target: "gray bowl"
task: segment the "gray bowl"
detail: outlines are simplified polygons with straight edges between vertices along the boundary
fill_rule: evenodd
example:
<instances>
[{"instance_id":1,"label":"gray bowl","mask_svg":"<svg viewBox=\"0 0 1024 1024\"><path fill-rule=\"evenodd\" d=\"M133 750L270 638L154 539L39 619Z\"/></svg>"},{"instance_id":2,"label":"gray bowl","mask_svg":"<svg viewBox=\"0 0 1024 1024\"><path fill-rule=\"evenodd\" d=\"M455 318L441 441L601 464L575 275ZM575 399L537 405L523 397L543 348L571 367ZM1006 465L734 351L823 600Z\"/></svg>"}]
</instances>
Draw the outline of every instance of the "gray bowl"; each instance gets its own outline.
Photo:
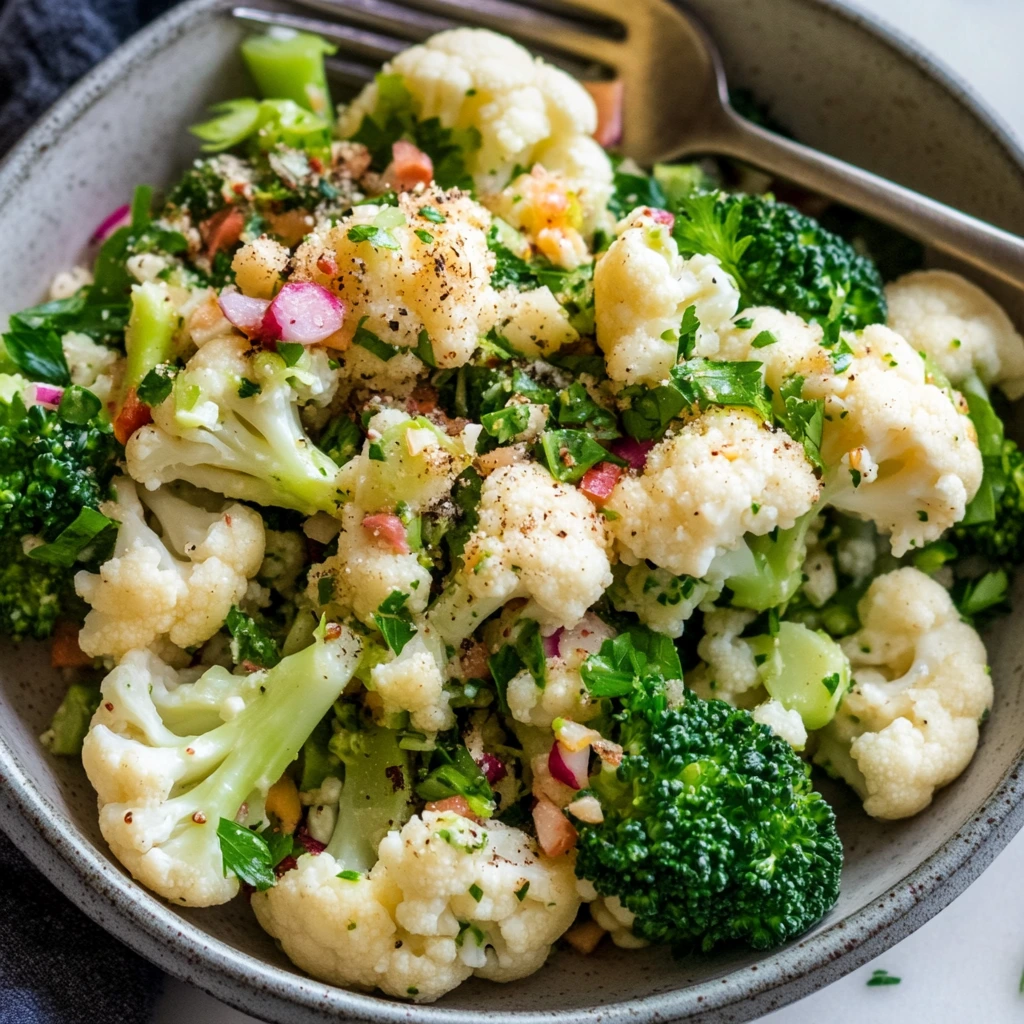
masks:
<instances>
[{"instance_id":1,"label":"gray bowl","mask_svg":"<svg viewBox=\"0 0 1024 1024\"><path fill-rule=\"evenodd\" d=\"M0 823L57 886L95 920L165 970L256 1016L275 1021L304 1022L338 1019L469 1024L508 1022L744 1021L801 997L854 969L913 931L963 891L1017 831L1024 815L1018 776L1024 733L1018 630L1024 630L1024 612L1001 623L988 639L996 690L996 704L971 768L918 818L892 826L870 821L843 789L829 786L848 854L841 900L829 917L803 939L767 956L737 954L674 960L662 950L628 954L606 947L588 959L558 950L544 971L512 986L472 982L430 1008L335 989L298 974L258 927L243 899L214 911L169 908L132 882L108 854L97 827L95 799L78 764L49 758L36 742L59 698L62 687L40 647L27 645L0 650ZM1000 126L957 84L909 45L835 4L810 0L691 0L720 43L734 82L752 87L803 140L1024 234L1024 160ZM193 154L184 131L208 103L246 90L236 52L240 31L216 0L192 0L138 35L85 79L41 121L0 169L0 277L5 285L0 304L7 313L38 301L49 276L73 262L102 216L127 199L135 182L167 183Z\"/></svg>"}]
</instances>

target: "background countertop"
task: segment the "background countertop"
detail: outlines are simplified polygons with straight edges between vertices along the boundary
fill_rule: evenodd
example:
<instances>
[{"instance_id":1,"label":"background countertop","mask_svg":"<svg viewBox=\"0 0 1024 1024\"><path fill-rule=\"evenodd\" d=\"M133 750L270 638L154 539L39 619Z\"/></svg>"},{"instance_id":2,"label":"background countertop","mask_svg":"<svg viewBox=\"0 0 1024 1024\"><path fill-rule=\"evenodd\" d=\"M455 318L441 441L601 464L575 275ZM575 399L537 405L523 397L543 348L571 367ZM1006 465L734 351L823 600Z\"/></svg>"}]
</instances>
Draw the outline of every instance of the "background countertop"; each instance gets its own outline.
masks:
<instances>
[{"instance_id":1,"label":"background countertop","mask_svg":"<svg viewBox=\"0 0 1024 1024\"><path fill-rule=\"evenodd\" d=\"M763 1024L861 1024L903 1024L908 1023L949 1024L976 1021L998 1024L1024 1020L1024 973L1024 831L965 894L916 933L874 961L826 989L762 1019ZM856 4L922 45L963 79L1001 118L1020 140L1024 141L1024 66L1019 55L1024 33L1024 2L1020 0L859 0ZM184 1021L200 1021L204 1024L251 1024L255 1019L225 1006L204 993L169 978L157 1010L154 1024L180 1024ZM901 978L901 984L869 988L866 983L877 968Z\"/></svg>"}]
</instances>

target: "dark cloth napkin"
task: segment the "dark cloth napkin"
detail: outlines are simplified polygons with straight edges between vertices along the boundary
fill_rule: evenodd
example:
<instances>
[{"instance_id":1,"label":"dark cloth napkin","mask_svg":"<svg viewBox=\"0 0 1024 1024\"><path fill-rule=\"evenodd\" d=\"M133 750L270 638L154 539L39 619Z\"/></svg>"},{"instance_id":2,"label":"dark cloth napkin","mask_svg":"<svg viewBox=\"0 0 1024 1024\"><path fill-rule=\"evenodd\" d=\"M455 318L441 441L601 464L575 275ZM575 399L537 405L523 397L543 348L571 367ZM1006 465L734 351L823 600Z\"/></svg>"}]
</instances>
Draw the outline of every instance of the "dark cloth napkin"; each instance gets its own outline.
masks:
<instances>
[{"instance_id":1,"label":"dark cloth napkin","mask_svg":"<svg viewBox=\"0 0 1024 1024\"><path fill-rule=\"evenodd\" d=\"M9 840L0 833L0 1024L139 1024L150 1019L161 985L161 973L97 927L26 861ZM0 0L0 157L62 93L98 61L149 20L173 5L174 0Z\"/></svg>"}]
</instances>

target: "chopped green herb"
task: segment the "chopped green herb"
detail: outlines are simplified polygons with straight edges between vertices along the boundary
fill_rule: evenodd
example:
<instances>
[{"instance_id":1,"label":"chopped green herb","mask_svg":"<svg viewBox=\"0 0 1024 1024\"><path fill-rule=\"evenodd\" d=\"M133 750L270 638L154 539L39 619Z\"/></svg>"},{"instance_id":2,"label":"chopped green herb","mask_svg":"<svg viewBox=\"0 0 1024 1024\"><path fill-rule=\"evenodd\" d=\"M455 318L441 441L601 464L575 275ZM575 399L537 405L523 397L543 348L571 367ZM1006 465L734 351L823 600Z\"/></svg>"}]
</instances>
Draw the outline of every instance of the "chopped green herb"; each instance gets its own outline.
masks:
<instances>
[{"instance_id":1,"label":"chopped green herb","mask_svg":"<svg viewBox=\"0 0 1024 1024\"><path fill-rule=\"evenodd\" d=\"M216 832L221 847L223 872L226 878L230 873L259 891L264 891L274 886L273 858L266 839L242 825L225 818L220 818Z\"/></svg>"},{"instance_id":2,"label":"chopped green herb","mask_svg":"<svg viewBox=\"0 0 1024 1024\"><path fill-rule=\"evenodd\" d=\"M756 349L767 347L776 343L778 339L771 331L763 330L757 334L751 343L752 347Z\"/></svg>"},{"instance_id":3,"label":"chopped green herb","mask_svg":"<svg viewBox=\"0 0 1024 1024\"><path fill-rule=\"evenodd\" d=\"M416 229L414 233L419 240L425 244L431 244L434 240L434 236L428 231L424 229Z\"/></svg>"},{"instance_id":4,"label":"chopped green herb","mask_svg":"<svg viewBox=\"0 0 1024 1024\"><path fill-rule=\"evenodd\" d=\"M901 984L901 978L896 976L891 975L884 969L874 970L871 977L865 984L869 987L876 987Z\"/></svg>"},{"instance_id":5,"label":"chopped green herb","mask_svg":"<svg viewBox=\"0 0 1024 1024\"><path fill-rule=\"evenodd\" d=\"M381 603L373 618L387 645L396 655L400 654L406 645L417 633L417 627L413 625L410 612L406 605L409 594L397 589L391 592Z\"/></svg>"},{"instance_id":6,"label":"chopped green herb","mask_svg":"<svg viewBox=\"0 0 1024 1024\"><path fill-rule=\"evenodd\" d=\"M243 399L253 397L259 395L262 390L262 386L258 383L244 377L240 381L238 389L238 396Z\"/></svg>"},{"instance_id":7,"label":"chopped green herb","mask_svg":"<svg viewBox=\"0 0 1024 1024\"><path fill-rule=\"evenodd\" d=\"M368 242L376 249L400 250L400 244L386 228L373 224L353 225L347 232L347 239L355 243Z\"/></svg>"},{"instance_id":8,"label":"chopped green herb","mask_svg":"<svg viewBox=\"0 0 1024 1024\"><path fill-rule=\"evenodd\" d=\"M438 224L444 223L446 219L443 214L434 207L429 205L425 205L419 209L419 215L425 219L433 223Z\"/></svg>"}]
</instances>

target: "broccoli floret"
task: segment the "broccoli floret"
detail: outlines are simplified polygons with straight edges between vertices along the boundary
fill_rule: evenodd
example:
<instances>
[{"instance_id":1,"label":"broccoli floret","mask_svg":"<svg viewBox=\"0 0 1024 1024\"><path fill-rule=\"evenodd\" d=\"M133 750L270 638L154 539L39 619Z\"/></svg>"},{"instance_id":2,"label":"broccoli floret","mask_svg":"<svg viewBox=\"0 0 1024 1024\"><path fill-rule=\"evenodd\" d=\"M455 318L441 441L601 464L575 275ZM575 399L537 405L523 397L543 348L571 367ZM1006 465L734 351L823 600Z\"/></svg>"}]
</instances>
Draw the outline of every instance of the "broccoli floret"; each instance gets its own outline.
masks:
<instances>
[{"instance_id":1,"label":"broccoli floret","mask_svg":"<svg viewBox=\"0 0 1024 1024\"><path fill-rule=\"evenodd\" d=\"M604 769L593 782L592 793L601 801L605 821L597 825L580 822L576 871L604 896L616 896L636 917L633 931L642 938L683 948L695 945L706 951L723 942L739 941L761 950L799 936L832 909L839 894L842 852L831 808L811 787L810 770L790 747L745 711L687 693L683 705L670 708L659 687L639 683L618 717L618 736L625 752L618 770Z\"/></svg>"},{"instance_id":2,"label":"broccoli floret","mask_svg":"<svg viewBox=\"0 0 1024 1024\"><path fill-rule=\"evenodd\" d=\"M80 387L68 388L58 409L51 410L35 403L27 408L20 394L28 383L19 377L7 376L0 385L0 634L18 639L28 637L47 638L73 592L71 567L76 561L95 562L96 539L111 523L96 510L107 495L120 450L108 424L99 418L100 400Z\"/></svg>"},{"instance_id":3,"label":"broccoli floret","mask_svg":"<svg viewBox=\"0 0 1024 1024\"><path fill-rule=\"evenodd\" d=\"M824 229L817 221L769 195L704 193L682 198L676 205L675 237L683 254L709 253L718 257L727 271L735 277L745 306L772 306L797 313L807 319L828 319L833 295L845 289L842 326L854 329L885 321L886 309L882 279L871 259L860 255L848 242Z\"/></svg>"}]
</instances>

